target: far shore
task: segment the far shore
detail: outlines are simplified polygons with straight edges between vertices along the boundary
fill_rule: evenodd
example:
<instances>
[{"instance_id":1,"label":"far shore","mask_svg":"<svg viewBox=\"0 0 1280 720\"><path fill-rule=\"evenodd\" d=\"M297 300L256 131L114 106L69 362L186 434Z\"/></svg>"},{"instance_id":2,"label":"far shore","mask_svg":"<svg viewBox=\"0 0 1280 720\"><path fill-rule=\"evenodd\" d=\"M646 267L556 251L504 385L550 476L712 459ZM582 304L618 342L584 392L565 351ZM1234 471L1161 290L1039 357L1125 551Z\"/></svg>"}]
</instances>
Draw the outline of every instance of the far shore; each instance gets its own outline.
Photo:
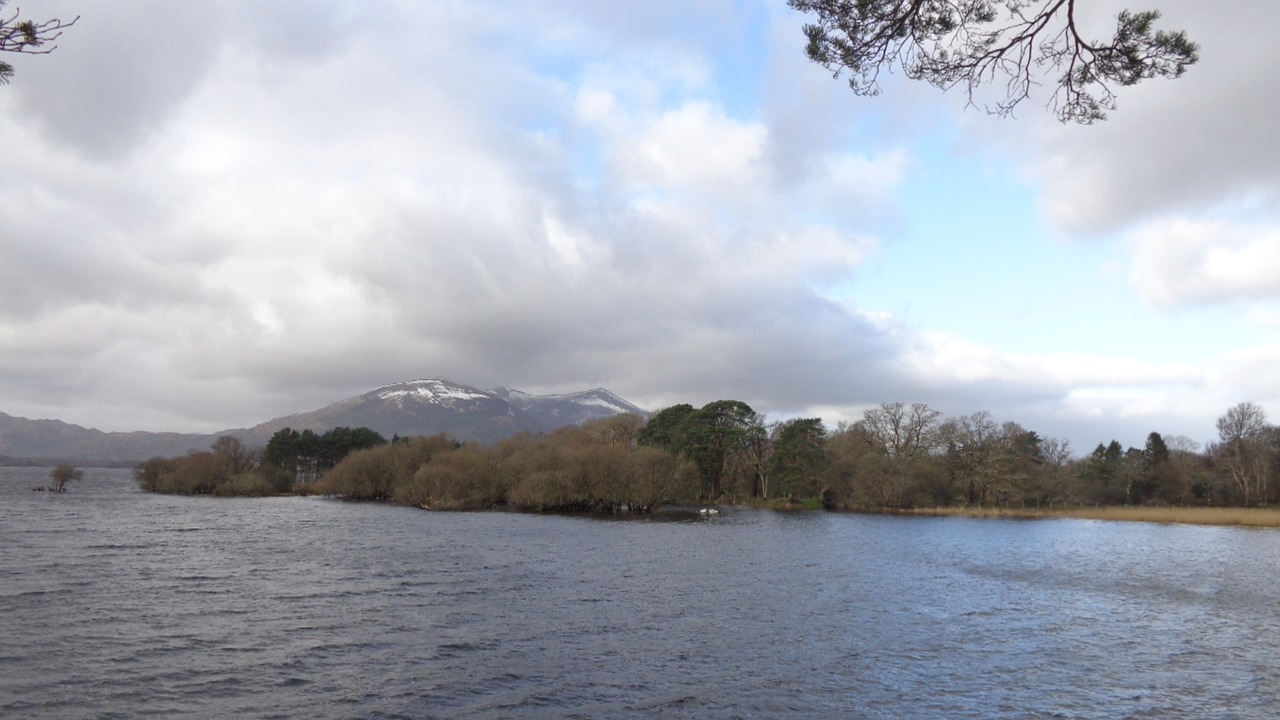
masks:
<instances>
[{"instance_id":1,"label":"far shore","mask_svg":"<svg viewBox=\"0 0 1280 720\"><path fill-rule=\"evenodd\" d=\"M928 516L949 516L983 518L1030 519L1067 518L1131 522L1192 524L1212 526L1235 526L1265 528L1280 528L1280 508L1188 507L1166 506L1061 506L1051 508L997 507L932 507L885 511L894 514Z\"/></svg>"},{"instance_id":2,"label":"far shore","mask_svg":"<svg viewBox=\"0 0 1280 720\"><path fill-rule=\"evenodd\" d=\"M839 512L851 512L856 514L1036 520L1061 518L1082 519L1122 522L1136 522L1267 528L1280 528L1280 506L1259 508L1187 506L1097 506L1057 505L1050 507L1017 507L941 506L910 508L841 508ZM785 511L822 509L819 499L799 500L764 500L735 498L725 503L731 506L749 507Z\"/></svg>"}]
</instances>

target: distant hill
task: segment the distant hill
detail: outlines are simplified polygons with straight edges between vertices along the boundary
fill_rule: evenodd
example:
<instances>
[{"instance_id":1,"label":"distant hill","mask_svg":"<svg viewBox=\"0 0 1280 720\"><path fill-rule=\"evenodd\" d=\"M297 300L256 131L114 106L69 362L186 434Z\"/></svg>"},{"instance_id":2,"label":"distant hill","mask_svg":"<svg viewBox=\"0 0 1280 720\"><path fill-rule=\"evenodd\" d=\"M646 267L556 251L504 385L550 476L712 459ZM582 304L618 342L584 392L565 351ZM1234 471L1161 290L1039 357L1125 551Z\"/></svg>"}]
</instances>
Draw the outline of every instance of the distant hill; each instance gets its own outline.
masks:
<instances>
[{"instance_id":1,"label":"distant hill","mask_svg":"<svg viewBox=\"0 0 1280 720\"><path fill-rule=\"evenodd\" d=\"M0 464L50 464L49 460L70 461L84 465L108 465L126 463L159 455L168 456L185 454L189 449L209 447L215 436L198 434L139 432L106 432L90 429L56 420L31 420L0 413Z\"/></svg>"},{"instance_id":2,"label":"distant hill","mask_svg":"<svg viewBox=\"0 0 1280 720\"><path fill-rule=\"evenodd\" d=\"M276 431L285 427L322 432L334 427L369 427L389 438L444 433L463 441L493 442L522 432L547 432L566 426L626 413L646 415L645 411L602 388L561 395L532 395L507 387L484 390L439 379L426 379L388 385L316 410L277 418L247 429L233 429L210 435L138 432L105 432L51 420L30 420L0 413L0 461L72 460L78 464L132 462L156 456L171 456L208 448L219 435L236 435L252 446L263 446Z\"/></svg>"}]
</instances>

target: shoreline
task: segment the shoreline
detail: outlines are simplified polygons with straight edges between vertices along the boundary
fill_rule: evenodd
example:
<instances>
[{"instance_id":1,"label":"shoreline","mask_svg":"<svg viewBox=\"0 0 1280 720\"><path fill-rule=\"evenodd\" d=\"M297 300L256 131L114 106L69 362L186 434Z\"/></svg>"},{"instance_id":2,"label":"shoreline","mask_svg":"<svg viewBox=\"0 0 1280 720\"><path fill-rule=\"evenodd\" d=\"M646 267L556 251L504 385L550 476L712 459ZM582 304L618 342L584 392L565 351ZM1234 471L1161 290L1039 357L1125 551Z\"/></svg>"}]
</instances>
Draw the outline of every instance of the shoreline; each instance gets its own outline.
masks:
<instances>
[{"instance_id":1,"label":"shoreline","mask_svg":"<svg viewBox=\"0 0 1280 720\"><path fill-rule=\"evenodd\" d=\"M958 517L1031 520L1065 518L1125 522L1141 522L1167 524L1187 524L1211 526L1264 528L1280 528L1280 508L1193 507L1163 506L1103 506L1093 507L1066 506L1051 508L959 507L938 507L869 511L874 514L885 514L939 517Z\"/></svg>"}]
</instances>

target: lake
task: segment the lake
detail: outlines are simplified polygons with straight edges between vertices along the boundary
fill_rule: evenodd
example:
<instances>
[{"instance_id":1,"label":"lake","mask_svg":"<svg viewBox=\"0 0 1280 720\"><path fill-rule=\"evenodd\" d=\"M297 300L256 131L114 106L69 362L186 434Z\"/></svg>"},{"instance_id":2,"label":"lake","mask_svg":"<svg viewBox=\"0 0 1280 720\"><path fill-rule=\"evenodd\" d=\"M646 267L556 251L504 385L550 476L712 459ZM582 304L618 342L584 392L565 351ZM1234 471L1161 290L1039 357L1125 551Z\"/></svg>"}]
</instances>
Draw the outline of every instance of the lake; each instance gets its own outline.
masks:
<instances>
[{"instance_id":1,"label":"lake","mask_svg":"<svg viewBox=\"0 0 1280 720\"><path fill-rule=\"evenodd\" d=\"M717 516L676 515L623 520L510 513L441 513L315 498L225 499L152 495L136 490L126 470L92 470L62 495L29 491L47 481L48 469L0 468L0 718L252 717L288 718L1273 718L1280 700L1280 531L1063 520L1017 521L726 510Z\"/></svg>"}]
</instances>

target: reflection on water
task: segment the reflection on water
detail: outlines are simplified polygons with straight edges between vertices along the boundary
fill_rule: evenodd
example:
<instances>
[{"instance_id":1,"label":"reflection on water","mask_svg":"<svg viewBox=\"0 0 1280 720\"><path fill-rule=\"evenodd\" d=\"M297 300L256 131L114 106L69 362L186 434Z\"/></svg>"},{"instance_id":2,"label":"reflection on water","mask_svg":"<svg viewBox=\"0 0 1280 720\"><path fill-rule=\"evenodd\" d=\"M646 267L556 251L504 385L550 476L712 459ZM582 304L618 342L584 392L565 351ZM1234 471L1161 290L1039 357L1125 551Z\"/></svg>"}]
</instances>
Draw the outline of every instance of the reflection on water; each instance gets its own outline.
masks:
<instances>
[{"instance_id":1,"label":"reflection on water","mask_svg":"<svg viewBox=\"0 0 1280 720\"><path fill-rule=\"evenodd\" d=\"M48 470L0 469L0 717L45 718L232 716L289 718L724 717L979 718L1271 718L1280 704L1280 532L1076 521L1013 521L728 511L714 518L682 517L677 521L623 521L500 513L435 514L395 507L307 498L229 499L165 497L137 492L123 470L93 470L65 496L30 492Z\"/></svg>"}]
</instances>

